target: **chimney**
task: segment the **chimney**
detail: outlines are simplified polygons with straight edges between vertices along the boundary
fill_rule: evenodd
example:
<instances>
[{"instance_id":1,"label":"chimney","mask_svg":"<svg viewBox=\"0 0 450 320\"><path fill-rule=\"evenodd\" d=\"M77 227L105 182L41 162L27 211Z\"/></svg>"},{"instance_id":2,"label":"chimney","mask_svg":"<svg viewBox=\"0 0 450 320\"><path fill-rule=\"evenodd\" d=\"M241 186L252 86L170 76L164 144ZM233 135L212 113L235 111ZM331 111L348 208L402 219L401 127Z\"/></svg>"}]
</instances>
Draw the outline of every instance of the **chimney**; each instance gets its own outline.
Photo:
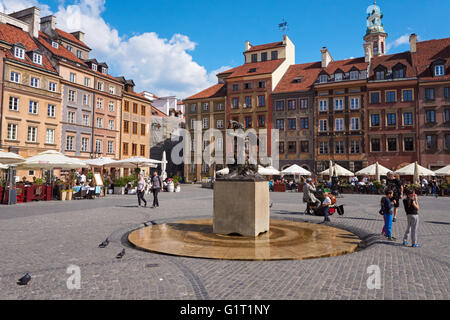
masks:
<instances>
[{"instance_id":1,"label":"chimney","mask_svg":"<svg viewBox=\"0 0 450 320\"><path fill-rule=\"evenodd\" d=\"M29 25L29 34L33 37L38 39L40 27L39 29L40 17L40 9L36 7L32 7L17 12L11 13L9 16L25 22Z\"/></svg>"},{"instance_id":2,"label":"chimney","mask_svg":"<svg viewBox=\"0 0 450 320\"><path fill-rule=\"evenodd\" d=\"M84 39L85 33L81 31L79 31L71 33L72 35L76 37L79 41L84 42Z\"/></svg>"},{"instance_id":3,"label":"chimney","mask_svg":"<svg viewBox=\"0 0 450 320\"><path fill-rule=\"evenodd\" d=\"M324 68L328 67L329 63L333 61L333 60L327 48L325 47L324 46L321 50L322 58L322 68Z\"/></svg>"},{"instance_id":4,"label":"chimney","mask_svg":"<svg viewBox=\"0 0 450 320\"><path fill-rule=\"evenodd\" d=\"M370 63L373 57L373 44L371 42L367 42L363 44L364 48L365 56L365 61L366 63Z\"/></svg>"},{"instance_id":5,"label":"chimney","mask_svg":"<svg viewBox=\"0 0 450 320\"><path fill-rule=\"evenodd\" d=\"M417 36L414 32L413 34L411 34L409 39L410 45L410 52L413 53L417 52Z\"/></svg>"},{"instance_id":6,"label":"chimney","mask_svg":"<svg viewBox=\"0 0 450 320\"><path fill-rule=\"evenodd\" d=\"M41 18L40 23L40 25L41 31L48 35L52 35L53 32L56 28L56 17L52 15L51 15Z\"/></svg>"},{"instance_id":7,"label":"chimney","mask_svg":"<svg viewBox=\"0 0 450 320\"><path fill-rule=\"evenodd\" d=\"M251 45L249 41L246 41L245 44L245 51L249 51L251 49Z\"/></svg>"}]
</instances>

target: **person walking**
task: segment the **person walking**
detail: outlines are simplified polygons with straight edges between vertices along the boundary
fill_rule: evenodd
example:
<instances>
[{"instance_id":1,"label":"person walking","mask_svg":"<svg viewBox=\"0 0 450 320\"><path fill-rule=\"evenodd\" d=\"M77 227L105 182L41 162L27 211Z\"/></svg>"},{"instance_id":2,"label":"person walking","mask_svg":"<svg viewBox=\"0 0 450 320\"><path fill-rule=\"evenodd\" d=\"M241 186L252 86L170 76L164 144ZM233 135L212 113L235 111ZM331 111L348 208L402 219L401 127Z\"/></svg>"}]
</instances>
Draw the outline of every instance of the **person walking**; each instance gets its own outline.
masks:
<instances>
[{"instance_id":1,"label":"person walking","mask_svg":"<svg viewBox=\"0 0 450 320\"><path fill-rule=\"evenodd\" d=\"M400 205L400 199L404 198L403 197L403 194L404 188L401 181L400 182L399 176L396 177L393 172L389 172L387 176L387 189L393 191L393 200L394 206L393 213L393 217L392 221L396 223L396 220L398 209Z\"/></svg>"},{"instance_id":2,"label":"person walking","mask_svg":"<svg viewBox=\"0 0 450 320\"><path fill-rule=\"evenodd\" d=\"M415 190L406 190L407 198L403 200L405 209L407 216L407 228L404 237L403 241L403 245L408 246L408 241L409 233L411 232L412 247L420 247L417 241L418 226L419 222L419 217L418 212L420 208L418 202L418 198L414 191Z\"/></svg>"},{"instance_id":3,"label":"person walking","mask_svg":"<svg viewBox=\"0 0 450 320\"><path fill-rule=\"evenodd\" d=\"M385 193L385 197L382 198L381 203L381 212L383 213L384 217L384 227L383 232L388 238L389 241L392 241L397 240L392 235L393 210L396 200L392 197L394 196L394 192L393 191L388 189Z\"/></svg>"},{"instance_id":4,"label":"person walking","mask_svg":"<svg viewBox=\"0 0 450 320\"><path fill-rule=\"evenodd\" d=\"M142 174L139 174L139 179L137 183L137 190L138 204L140 208L141 206L141 201L143 201L145 205L144 204L145 208L147 206L147 202L144 197L145 193L145 191L146 183Z\"/></svg>"},{"instance_id":5,"label":"person walking","mask_svg":"<svg viewBox=\"0 0 450 320\"><path fill-rule=\"evenodd\" d=\"M315 196L316 189L311 178L308 178L303 186L303 201L308 204L307 205L306 210L306 214L309 214L311 206L312 203L316 209L318 209L320 205L320 202Z\"/></svg>"},{"instance_id":6,"label":"person walking","mask_svg":"<svg viewBox=\"0 0 450 320\"><path fill-rule=\"evenodd\" d=\"M153 208L159 207L158 193L160 192L163 185L161 177L157 174L159 173L155 171L152 178L151 183L152 181L152 191L154 199L153 202Z\"/></svg>"}]
</instances>

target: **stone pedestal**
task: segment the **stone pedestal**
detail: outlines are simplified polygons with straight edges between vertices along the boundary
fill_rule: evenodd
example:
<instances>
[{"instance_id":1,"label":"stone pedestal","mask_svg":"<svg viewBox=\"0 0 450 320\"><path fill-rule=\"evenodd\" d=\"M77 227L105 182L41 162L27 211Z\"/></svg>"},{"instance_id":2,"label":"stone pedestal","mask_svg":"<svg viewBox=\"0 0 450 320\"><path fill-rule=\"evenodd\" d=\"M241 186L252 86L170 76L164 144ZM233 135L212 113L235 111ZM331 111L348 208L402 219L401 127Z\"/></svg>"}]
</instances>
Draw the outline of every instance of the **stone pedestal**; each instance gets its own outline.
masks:
<instances>
[{"instance_id":1,"label":"stone pedestal","mask_svg":"<svg viewBox=\"0 0 450 320\"><path fill-rule=\"evenodd\" d=\"M269 187L267 181L223 181L217 180L214 185L214 208L213 233L226 235L233 234L239 234L243 236L256 237L260 234L269 231L270 223L269 194Z\"/></svg>"}]
</instances>

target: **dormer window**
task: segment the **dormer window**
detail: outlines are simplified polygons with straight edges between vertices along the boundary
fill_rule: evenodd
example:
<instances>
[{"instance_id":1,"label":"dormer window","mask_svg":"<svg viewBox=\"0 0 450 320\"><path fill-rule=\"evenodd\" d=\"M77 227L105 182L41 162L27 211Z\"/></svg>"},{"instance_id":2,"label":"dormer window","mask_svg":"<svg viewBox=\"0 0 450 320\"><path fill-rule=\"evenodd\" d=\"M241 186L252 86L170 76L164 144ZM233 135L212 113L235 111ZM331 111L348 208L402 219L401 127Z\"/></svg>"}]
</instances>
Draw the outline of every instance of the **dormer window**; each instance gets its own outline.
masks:
<instances>
[{"instance_id":1,"label":"dormer window","mask_svg":"<svg viewBox=\"0 0 450 320\"><path fill-rule=\"evenodd\" d=\"M350 80L358 80L359 75L359 71L355 70L353 71L351 71L350 74Z\"/></svg>"},{"instance_id":2,"label":"dormer window","mask_svg":"<svg viewBox=\"0 0 450 320\"><path fill-rule=\"evenodd\" d=\"M296 83L301 83L301 82L303 78L304 77L299 76L299 77L294 78L293 82Z\"/></svg>"},{"instance_id":3,"label":"dormer window","mask_svg":"<svg viewBox=\"0 0 450 320\"><path fill-rule=\"evenodd\" d=\"M25 57L25 51L24 49L19 47L15 47L14 52L14 56L17 58L24 59Z\"/></svg>"},{"instance_id":4,"label":"dormer window","mask_svg":"<svg viewBox=\"0 0 450 320\"><path fill-rule=\"evenodd\" d=\"M71 46L67 45L67 50L71 52L73 51L73 48Z\"/></svg>"},{"instance_id":5,"label":"dormer window","mask_svg":"<svg viewBox=\"0 0 450 320\"><path fill-rule=\"evenodd\" d=\"M57 50L59 48L59 44L58 43L53 41L52 43L52 47L56 48Z\"/></svg>"},{"instance_id":6,"label":"dormer window","mask_svg":"<svg viewBox=\"0 0 450 320\"><path fill-rule=\"evenodd\" d=\"M444 65L436 65L434 69L434 75L437 76L443 76L445 74L444 69Z\"/></svg>"},{"instance_id":7,"label":"dormer window","mask_svg":"<svg viewBox=\"0 0 450 320\"><path fill-rule=\"evenodd\" d=\"M326 75L320 75L319 78L319 82L322 83L326 83L328 80L328 76Z\"/></svg>"},{"instance_id":8,"label":"dormer window","mask_svg":"<svg viewBox=\"0 0 450 320\"><path fill-rule=\"evenodd\" d=\"M251 68L249 71L249 73L254 73L258 70L255 68Z\"/></svg>"},{"instance_id":9,"label":"dormer window","mask_svg":"<svg viewBox=\"0 0 450 320\"><path fill-rule=\"evenodd\" d=\"M107 68L103 67L102 70L102 71L103 74L107 74L107 70L108 72Z\"/></svg>"},{"instance_id":10,"label":"dormer window","mask_svg":"<svg viewBox=\"0 0 450 320\"><path fill-rule=\"evenodd\" d=\"M41 65L42 63L42 55L35 53L33 55L33 63Z\"/></svg>"},{"instance_id":11,"label":"dormer window","mask_svg":"<svg viewBox=\"0 0 450 320\"><path fill-rule=\"evenodd\" d=\"M92 70L97 71L97 65L96 64L92 64Z\"/></svg>"},{"instance_id":12,"label":"dormer window","mask_svg":"<svg viewBox=\"0 0 450 320\"><path fill-rule=\"evenodd\" d=\"M343 74L341 73L336 73L335 76L335 81L342 81L343 79Z\"/></svg>"},{"instance_id":13,"label":"dormer window","mask_svg":"<svg viewBox=\"0 0 450 320\"><path fill-rule=\"evenodd\" d=\"M393 73L394 73L394 79L404 78L405 74L404 69L402 68L400 69L395 69Z\"/></svg>"}]
</instances>

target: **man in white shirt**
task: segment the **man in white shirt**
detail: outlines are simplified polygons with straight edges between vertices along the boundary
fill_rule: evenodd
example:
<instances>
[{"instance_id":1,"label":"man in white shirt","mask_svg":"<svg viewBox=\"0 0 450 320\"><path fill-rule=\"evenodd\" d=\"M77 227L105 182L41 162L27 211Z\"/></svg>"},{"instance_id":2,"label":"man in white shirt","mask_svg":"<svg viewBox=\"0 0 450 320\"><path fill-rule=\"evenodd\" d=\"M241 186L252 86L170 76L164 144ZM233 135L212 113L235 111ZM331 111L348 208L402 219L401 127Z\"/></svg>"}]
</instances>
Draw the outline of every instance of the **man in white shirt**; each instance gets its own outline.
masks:
<instances>
[{"instance_id":1,"label":"man in white shirt","mask_svg":"<svg viewBox=\"0 0 450 320\"><path fill-rule=\"evenodd\" d=\"M83 171L80 177L80 182L81 184L85 184L86 182L86 177Z\"/></svg>"}]
</instances>

